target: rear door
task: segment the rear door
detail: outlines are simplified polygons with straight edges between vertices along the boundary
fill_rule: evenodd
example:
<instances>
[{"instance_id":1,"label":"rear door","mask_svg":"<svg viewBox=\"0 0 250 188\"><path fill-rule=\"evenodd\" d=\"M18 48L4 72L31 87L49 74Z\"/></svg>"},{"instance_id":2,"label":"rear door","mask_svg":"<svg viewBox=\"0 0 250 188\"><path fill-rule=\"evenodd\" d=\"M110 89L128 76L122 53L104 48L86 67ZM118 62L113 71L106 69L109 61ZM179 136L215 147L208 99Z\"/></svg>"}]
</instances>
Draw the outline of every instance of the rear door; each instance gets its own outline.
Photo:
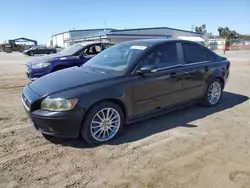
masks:
<instances>
[{"instance_id":1,"label":"rear door","mask_svg":"<svg viewBox=\"0 0 250 188\"><path fill-rule=\"evenodd\" d=\"M147 57L143 60L137 70L139 70L142 66L147 65L155 65L156 69L146 75L138 76L133 87L133 92L134 114L141 114L145 113L170 106L180 103L182 100L182 96L180 95L181 87L181 78L182 68L180 60L178 57L176 42L168 43L157 47L149 53Z\"/></svg>"},{"instance_id":2,"label":"rear door","mask_svg":"<svg viewBox=\"0 0 250 188\"><path fill-rule=\"evenodd\" d=\"M183 68L182 85L183 93L185 93L184 97L184 101L188 101L193 99L202 97L203 96L206 85L206 79L209 75L211 66L211 62L215 60L215 58L213 54L208 50L204 47L196 43L182 42L181 44L183 56Z\"/></svg>"}]
</instances>

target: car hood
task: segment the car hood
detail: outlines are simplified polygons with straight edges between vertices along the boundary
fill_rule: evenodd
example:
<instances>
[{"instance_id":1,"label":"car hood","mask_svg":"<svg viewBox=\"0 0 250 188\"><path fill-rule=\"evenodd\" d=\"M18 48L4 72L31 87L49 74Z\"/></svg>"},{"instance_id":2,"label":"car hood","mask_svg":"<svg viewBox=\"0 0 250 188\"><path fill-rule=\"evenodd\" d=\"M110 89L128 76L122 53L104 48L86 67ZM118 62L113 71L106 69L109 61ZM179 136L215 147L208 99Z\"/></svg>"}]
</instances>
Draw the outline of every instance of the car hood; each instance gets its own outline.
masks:
<instances>
[{"instance_id":1,"label":"car hood","mask_svg":"<svg viewBox=\"0 0 250 188\"><path fill-rule=\"evenodd\" d=\"M28 67L29 66L40 63L44 62L48 62L52 63L55 62L68 60L79 59L79 57L77 56L66 55L56 54L52 54L50 55L46 55L32 60L28 62L27 63Z\"/></svg>"},{"instance_id":2,"label":"car hood","mask_svg":"<svg viewBox=\"0 0 250 188\"><path fill-rule=\"evenodd\" d=\"M101 81L117 77L117 75L113 74L108 74L98 71L90 70L89 68L85 67L72 67L55 72L42 77L29 84L29 87L36 93L41 96L44 96L53 94L79 87L81 87Z\"/></svg>"}]
</instances>

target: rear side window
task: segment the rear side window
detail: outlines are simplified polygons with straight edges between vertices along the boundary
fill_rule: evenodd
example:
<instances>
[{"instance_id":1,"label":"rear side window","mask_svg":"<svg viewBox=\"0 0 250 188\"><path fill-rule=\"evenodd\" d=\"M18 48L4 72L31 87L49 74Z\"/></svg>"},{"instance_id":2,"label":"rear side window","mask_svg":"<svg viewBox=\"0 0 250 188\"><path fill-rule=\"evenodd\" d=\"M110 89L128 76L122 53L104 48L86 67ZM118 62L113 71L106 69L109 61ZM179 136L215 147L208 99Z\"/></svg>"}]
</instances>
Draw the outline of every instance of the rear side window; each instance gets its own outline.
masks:
<instances>
[{"instance_id":1,"label":"rear side window","mask_svg":"<svg viewBox=\"0 0 250 188\"><path fill-rule=\"evenodd\" d=\"M206 50L206 61L214 61L215 59L215 55L211 52L208 50Z\"/></svg>"},{"instance_id":2,"label":"rear side window","mask_svg":"<svg viewBox=\"0 0 250 188\"><path fill-rule=\"evenodd\" d=\"M185 63L189 64L192 63L202 62L207 61L206 58L206 51L202 49L199 45L197 45L189 43L184 43L182 44L183 50L185 61Z\"/></svg>"}]
</instances>

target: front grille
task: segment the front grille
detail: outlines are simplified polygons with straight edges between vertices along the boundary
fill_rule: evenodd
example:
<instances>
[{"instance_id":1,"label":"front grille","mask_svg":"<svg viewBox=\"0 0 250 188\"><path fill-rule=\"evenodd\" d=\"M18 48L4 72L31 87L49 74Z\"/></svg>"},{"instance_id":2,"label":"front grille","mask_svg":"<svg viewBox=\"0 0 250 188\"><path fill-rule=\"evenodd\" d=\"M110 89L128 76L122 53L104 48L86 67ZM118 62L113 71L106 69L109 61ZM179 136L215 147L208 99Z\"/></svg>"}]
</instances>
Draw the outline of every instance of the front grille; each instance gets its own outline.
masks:
<instances>
[{"instance_id":1,"label":"front grille","mask_svg":"<svg viewBox=\"0 0 250 188\"><path fill-rule=\"evenodd\" d=\"M28 111L30 110L31 104L27 97L23 94L22 95L22 100L23 104Z\"/></svg>"}]
</instances>

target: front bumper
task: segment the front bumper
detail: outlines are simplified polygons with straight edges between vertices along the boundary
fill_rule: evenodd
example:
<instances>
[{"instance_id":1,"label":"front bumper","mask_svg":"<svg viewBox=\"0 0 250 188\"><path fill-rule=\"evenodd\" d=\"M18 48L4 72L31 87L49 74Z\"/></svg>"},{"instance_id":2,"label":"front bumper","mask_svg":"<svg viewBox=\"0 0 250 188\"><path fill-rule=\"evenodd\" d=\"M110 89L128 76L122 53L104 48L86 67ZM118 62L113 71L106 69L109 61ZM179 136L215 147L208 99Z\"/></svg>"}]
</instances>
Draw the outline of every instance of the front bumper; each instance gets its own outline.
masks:
<instances>
[{"instance_id":1,"label":"front bumper","mask_svg":"<svg viewBox=\"0 0 250 188\"><path fill-rule=\"evenodd\" d=\"M45 75L50 73L51 72L49 67L46 67L38 69L32 69L30 66L26 65L26 75L29 80L33 81Z\"/></svg>"},{"instance_id":2,"label":"front bumper","mask_svg":"<svg viewBox=\"0 0 250 188\"><path fill-rule=\"evenodd\" d=\"M77 138L79 135L79 131L80 131L83 114L81 110L78 110L66 112L52 112L40 110L35 110L37 111L32 112L30 116L31 120L32 121L35 128L40 132L45 134L54 136L58 137L71 138Z\"/></svg>"},{"instance_id":3,"label":"front bumper","mask_svg":"<svg viewBox=\"0 0 250 188\"><path fill-rule=\"evenodd\" d=\"M39 109L41 100L41 98L36 94L27 86L26 86L23 91L22 100L23 105L29 119L32 123L35 128L35 129L44 134L51 135L56 137L71 138L77 138L79 135L83 117L84 117L84 110L81 109L76 107L76 108L70 111L62 112L52 112Z\"/></svg>"}]
</instances>

